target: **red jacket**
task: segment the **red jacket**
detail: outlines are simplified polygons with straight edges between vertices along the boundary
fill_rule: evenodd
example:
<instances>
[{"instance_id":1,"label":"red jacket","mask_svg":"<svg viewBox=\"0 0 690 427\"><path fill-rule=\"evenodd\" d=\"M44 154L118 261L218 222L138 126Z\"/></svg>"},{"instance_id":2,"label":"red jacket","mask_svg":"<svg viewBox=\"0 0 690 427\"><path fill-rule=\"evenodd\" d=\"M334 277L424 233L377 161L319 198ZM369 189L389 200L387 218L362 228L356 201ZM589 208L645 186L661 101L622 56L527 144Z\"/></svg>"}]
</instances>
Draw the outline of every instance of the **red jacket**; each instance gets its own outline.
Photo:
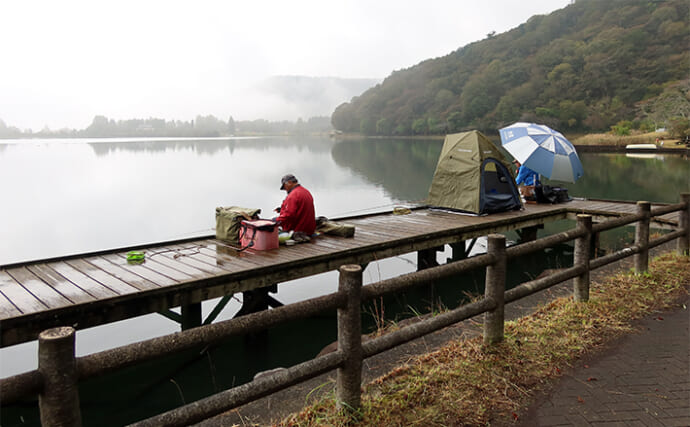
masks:
<instances>
[{"instance_id":1,"label":"red jacket","mask_svg":"<svg viewBox=\"0 0 690 427\"><path fill-rule=\"evenodd\" d=\"M312 196L308 190L300 185L292 189L282 203L279 217L276 219L280 224L283 230L288 231L301 231L311 236L315 231L316 226L314 205Z\"/></svg>"}]
</instances>

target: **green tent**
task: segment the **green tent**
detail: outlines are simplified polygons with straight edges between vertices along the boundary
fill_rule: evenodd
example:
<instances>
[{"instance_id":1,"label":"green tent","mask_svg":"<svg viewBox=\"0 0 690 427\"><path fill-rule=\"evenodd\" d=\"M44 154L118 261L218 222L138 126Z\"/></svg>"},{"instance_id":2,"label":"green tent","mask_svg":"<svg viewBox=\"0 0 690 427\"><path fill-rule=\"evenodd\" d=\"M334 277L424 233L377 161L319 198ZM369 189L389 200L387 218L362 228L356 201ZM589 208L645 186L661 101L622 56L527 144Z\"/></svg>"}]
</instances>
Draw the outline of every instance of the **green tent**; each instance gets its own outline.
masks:
<instances>
[{"instance_id":1,"label":"green tent","mask_svg":"<svg viewBox=\"0 0 690 427\"><path fill-rule=\"evenodd\" d=\"M478 131L471 131L446 136L426 202L433 207L439 207L479 214L494 213L522 208L521 198L506 158L488 138Z\"/></svg>"}]
</instances>

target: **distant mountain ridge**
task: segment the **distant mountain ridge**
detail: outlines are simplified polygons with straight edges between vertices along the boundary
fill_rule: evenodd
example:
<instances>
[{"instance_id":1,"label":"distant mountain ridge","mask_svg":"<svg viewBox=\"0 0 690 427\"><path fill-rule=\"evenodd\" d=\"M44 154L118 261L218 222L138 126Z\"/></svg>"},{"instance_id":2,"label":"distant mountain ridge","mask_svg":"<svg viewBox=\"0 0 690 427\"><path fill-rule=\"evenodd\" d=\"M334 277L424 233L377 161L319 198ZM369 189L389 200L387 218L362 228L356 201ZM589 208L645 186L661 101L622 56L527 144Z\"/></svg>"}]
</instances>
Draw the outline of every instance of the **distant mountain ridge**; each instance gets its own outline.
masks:
<instances>
[{"instance_id":1,"label":"distant mountain ridge","mask_svg":"<svg viewBox=\"0 0 690 427\"><path fill-rule=\"evenodd\" d=\"M564 130L606 130L624 120L637 120L636 125L651 127L667 124L674 119L687 120L690 110L689 84L690 50L689 2L685 0L579 0L546 16L535 16L513 30L464 46L443 57L427 60L407 69L394 72L381 83L336 108L330 121L340 131L384 135L438 134L473 129L494 132L500 127L518 120L542 122Z\"/></svg>"}]
</instances>

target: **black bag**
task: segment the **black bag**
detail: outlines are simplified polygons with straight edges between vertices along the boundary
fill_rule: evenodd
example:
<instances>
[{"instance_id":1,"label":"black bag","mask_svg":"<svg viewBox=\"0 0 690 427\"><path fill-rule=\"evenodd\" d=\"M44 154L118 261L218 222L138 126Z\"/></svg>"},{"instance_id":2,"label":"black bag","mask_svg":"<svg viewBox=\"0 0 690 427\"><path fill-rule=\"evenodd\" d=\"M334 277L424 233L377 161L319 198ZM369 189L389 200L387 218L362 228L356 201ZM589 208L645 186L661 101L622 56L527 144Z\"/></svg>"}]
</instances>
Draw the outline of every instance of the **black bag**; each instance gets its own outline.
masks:
<instances>
[{"instance_id":1,"label":"black bag","mask_svg":"<svg viewBox=\"0 0 690 427\"><path fill-rule=\"evenodd\" d=\"M571 200L568 194L568 190L564 188L558 187L554 187L547 185L537 185L535 188L536 199L538 203L549 203L553 204L566 202Z\"/></svg>"}]
</instances>

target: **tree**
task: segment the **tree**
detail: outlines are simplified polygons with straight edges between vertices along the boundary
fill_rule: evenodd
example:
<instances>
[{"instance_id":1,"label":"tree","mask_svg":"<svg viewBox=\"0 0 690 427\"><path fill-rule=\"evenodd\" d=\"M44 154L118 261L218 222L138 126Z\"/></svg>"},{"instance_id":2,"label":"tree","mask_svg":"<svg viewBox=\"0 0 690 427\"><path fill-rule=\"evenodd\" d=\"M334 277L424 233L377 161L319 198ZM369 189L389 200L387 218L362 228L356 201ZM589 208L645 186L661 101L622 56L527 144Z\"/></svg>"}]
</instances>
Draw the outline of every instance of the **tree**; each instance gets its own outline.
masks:
<instances>
[{"instance_id":1,"label":"tree","mask_svg":"<svg viewBox=\"0 0 690 427\"><path fill-rule=\"evenodd\" d=\"M447 120L450 132L459 132L462 128L462 117L461 113L457 111L454 111L448 115Z\"/></svg>"},{"instance_id":2,"label":"tree","mask_svg":"<svg viewBox=\"0 0 690 427\"><path fill-rule=\"evenodd\" d=\"M201 136L219 136L226 133L227 128L227 124L212 115L206 116L197 116L196 118L194 127Z\"/></svg>"},{"instance_id":3,"label":"tree","mask_svg":"<svg viewBox=\"0 0 690 427\"><path fill-rule=\"evenodd\" d=\"M408 135L411 133L412 129L411 122L407 120L403 120L394 127L393 134L396 135Z\"/></svg>"},{"instance_id":4,"label":"tree","mask_svg":"<svg viewBox=\"0 0 690 427\"><path fill-rule=\"evenodd\" d=\"M427 120L423 118L419 118L419 119L414 120L412 124L412 130L414 134L419 135L423 135L428 133L428 125Z\"/></svg>"},{"instance_id":5,"label":"tree","mask_svg":"<svg viewBox=\"0 0 690 427\"><path fill-rule=\"evenodd\" d=\"M569 128L576 128L582 125L582 121L586 118L587 112L586 104L581 100L574 102L570 100L564 100L559 103L559 111L558 116L562 123L564 123Z\"/></svg>"},{"instance_id":6,"label":"tree","mask_svg":"<svg viewBox=\"0 0 690 427\"><path fill-rule=\"evenodd\" d=\"M379 119L376 123L376 133L380 135L389 135L391 134L393 129L392 124L390 120L386 118L381 118L383 119Z\"/></svg>"},{"instance_id":7,"label":"tree","mask_svg":"<svg viewBox=\"0 0 690 427\"><path fill-rule=\"evenodd\" d=\"M367 135L373 135L376 131L376 124L375 120L370 117L366 117L360 120L360 132Z\"/></svg>"},{"instance_id":8,"label":"tree","mask_svg":"<svg viewBox=\"0 0 690 427\"><path fill-rule=\"evenodd\" d=\"M638 104L638 110L641 115L652 120L657 128L669 125L669 120L676 117L682 118L686 118L690 117L690 78L667 86L660 95Z\"/></svg>"},{"instance_id":9,"label":"tree","mask_svg":"<svg viewBox=\"0 0 690 427\"><path fill-rule=\"evenodd\" d=\"M669 131L672 137L682 138L690 136L690 119L685 117L676 117L669 120Z\"/></svg>"},{"instance_id":10,"label":"tree","mask_svg":"<svg viewBox=\"0 0 690 427\"><path fill-rule=\"evenodd\" d=\"M235 122L232 116L230 116L228 120L227 128L228 132L230 135L234 135L236 132L236 127Z\"/></svg>"},{"instance_id":11,"label":"tree","mask_svg":"<svg viewBox=\"0 0 690 427\"><path fill-rule=\"evenodd\" d=\"M354 113L354 106L348 103L344 103L337 107L331 117L331 123L335 129L345 132L355 132L359 130L359 121Z\"/></svg>"},{"instance_id":12,"label":"tree","mask_svg":"<svg viewBox=\"0 0 690 427\"><path fill-rule=\"evenodd\" d=\"M7 126L3 120L0 120L0 138L11 138L18 137L22 135L22 133L18 128L10 126Z\"/></svg>"},{"instance_id":13,"label":"tree","mask_svg":"<svg viewBox=\"0 0 690 427\"><path fill-rule=\"evenodd\" d=\"M112 136L111 134L115 127L115 122L109 121L107 117L100 115L98 115L93 118L91 125L87 127L85 131L88 136Z\"/></svg>"}]
</instances>

